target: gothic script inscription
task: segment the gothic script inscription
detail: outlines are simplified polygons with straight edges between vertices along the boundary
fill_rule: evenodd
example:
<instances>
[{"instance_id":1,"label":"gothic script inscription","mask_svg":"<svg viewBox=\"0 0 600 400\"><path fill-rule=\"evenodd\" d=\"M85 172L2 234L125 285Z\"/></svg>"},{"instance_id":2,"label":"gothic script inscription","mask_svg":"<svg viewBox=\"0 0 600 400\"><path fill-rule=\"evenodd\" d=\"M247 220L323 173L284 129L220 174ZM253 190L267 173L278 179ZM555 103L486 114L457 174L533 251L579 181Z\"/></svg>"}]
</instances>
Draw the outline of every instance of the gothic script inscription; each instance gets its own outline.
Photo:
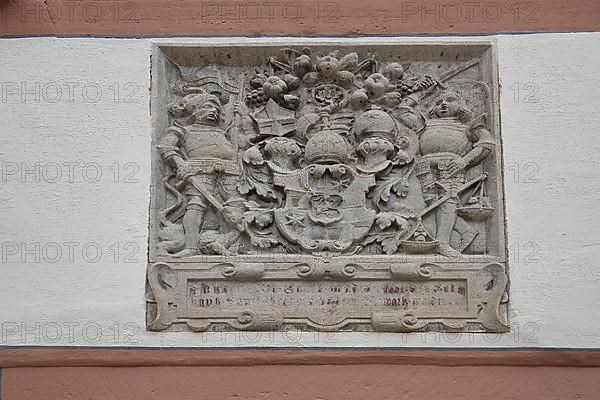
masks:
<instances>
[{"instance_id":1,"label":"gothic script inscription","mask_svg":"<svg viewBox=\"0 0 600 400\"><path fill-rule=\"evenodd\" d=\"M508 277L506 271L498 97L494 49L490 43L364 44L312 45L267 46L258 44L218 46L156 45L152 65L153 175L149 262L147 282L147 322L149 330L224 330L303 329L333 331L406 331L436 330L501 332L507 330Z\"/></svg>"}]
</instances>

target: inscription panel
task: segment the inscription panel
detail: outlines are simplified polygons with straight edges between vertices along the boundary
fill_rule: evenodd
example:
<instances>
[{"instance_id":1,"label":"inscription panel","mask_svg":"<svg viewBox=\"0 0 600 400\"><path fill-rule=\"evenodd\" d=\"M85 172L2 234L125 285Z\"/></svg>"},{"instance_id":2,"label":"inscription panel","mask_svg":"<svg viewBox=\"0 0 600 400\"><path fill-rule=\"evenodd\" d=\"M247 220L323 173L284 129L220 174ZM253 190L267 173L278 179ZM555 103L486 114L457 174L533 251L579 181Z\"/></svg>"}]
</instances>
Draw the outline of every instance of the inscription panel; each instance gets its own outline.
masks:
<instances>
[{"instance_id":1,"label":"inscription panel","mask_svg":"<svg viewBox=\"0 0 600 400\"><path fill-rule=\"evenodd\" d=\"M391 45L293 45L281 47L259 45L221 46L161 45L154 48L152 72L153 176L147 299L148 330L298 329L385 331L437 330L500 331L507 330L506 307L508 300L506 267L497 79L493 45L484 42Z\"/></svg>"},{"instance_id":2,"label":"inscription panel","mask_svg":"<svg viewBox=\"0 0 600 400\"><path fill-rule=\"evenodd\" d=\"M308 307L316 313L327 315L334 319L343 319L345 315L362 313L366 316L377 310L418 310L432 314L438 309L454 312L467 311L467 293L466 281L446 282L442 281L389 283L385 281L355 282L338 283L334 282L300 282L278 281L254 282L236 282L228 283L217 281L190 281L188 285L188 305L190 309L197 308L200 315L206 312L237 313L253 308L270 309L286 309L293 313L294 309Z\"/></svg>"}]
</instances>

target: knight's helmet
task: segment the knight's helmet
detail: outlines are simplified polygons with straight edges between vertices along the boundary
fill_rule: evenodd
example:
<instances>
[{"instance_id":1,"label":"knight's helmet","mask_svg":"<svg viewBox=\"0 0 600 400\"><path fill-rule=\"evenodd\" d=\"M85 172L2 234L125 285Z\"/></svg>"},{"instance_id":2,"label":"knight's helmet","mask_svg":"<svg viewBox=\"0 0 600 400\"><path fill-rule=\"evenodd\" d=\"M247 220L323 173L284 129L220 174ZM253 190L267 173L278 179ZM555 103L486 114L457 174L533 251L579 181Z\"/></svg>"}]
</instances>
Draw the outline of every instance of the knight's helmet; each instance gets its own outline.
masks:
<instances>
[{"instance_id":1,"label":"knight's helmet","mask_svg":"<svg viewBox=\"0 0 600 400\"><path fill-rule=\"evenodd\" d=\"M311 137L306 144L305 155L306 161L310 163L323 164L328 164L347 163L350 158L350 149L349 145L339 132L338 132L327 127L319 133Z\"/></svg>"},{"instance_id":2,"label":"knight's helmet","mask_svg":"<svg viewBox=\"0 0 600 400\"><path fill-rule=\"evenodd\" d=\"M186 107L189 113L193 112L195 108L200 107L206 103L210 103L218 109L221 115L223 111L223 107L221 102L218 96L214 94L205 92L199 92L201 93L190 94L184 98Z\"/></svg>"},{"instance_id":3,"label":"knight's helmet","mask_svg":"<svg viewBox=\"0 0 600 400\"><path fill-rule=\"evenodd\" d=\"M351 159L352 150L349 144L345 138L349 133L349 125L341 123L333 123L326 115L321 117L322 124L317 124L318 129L315 133L310 134L305 148L305 159L307 163L328 164L348 163Z\"/></svg>"},{"instance_id":4,"label":"knight's helmet","mask_svg":"<svg viewBox=\"0 0 600 400\"><path fill-rule=\"evenodd\" d=\"M370 173L380 171L388 167L395 152L395 146L397 139L397 128L394 120L388 113L381 109L377 108L372 108L360 115L356 120L354 124L354 134L358 142L357 153L360 158L357 166L360 171Z\"/></svg>"},{"instance_id":5,"label":"knight's helmet","mask_svg":"<svg viewBox=\"0 0 600 400\"><path fill-rule=\"evenodd\" d=\"M368 138L380 138L395 143L396 139L396 125L393 118L388 113L381 109L375 107L366 111L357 118L354 125L354 131L359 143Z\"/></svg>"}]
</instances>

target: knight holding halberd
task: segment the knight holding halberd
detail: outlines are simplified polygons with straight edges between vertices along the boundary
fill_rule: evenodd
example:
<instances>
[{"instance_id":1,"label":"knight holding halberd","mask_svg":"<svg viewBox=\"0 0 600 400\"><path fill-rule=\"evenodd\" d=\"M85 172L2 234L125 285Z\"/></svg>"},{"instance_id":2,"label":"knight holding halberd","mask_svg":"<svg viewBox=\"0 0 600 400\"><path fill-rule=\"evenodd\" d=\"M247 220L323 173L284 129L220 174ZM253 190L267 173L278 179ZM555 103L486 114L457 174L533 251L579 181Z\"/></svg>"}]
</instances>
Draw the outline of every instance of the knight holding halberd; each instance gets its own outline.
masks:
<instances>
[{"instance_id":1,"label":"knight holding halberd","mask_svg":"<svg viewBox=\"0 0 600 400\"><path fill-rule=\"evenodd\" d=\"M162 158L174 168L176 173L176 185L186 197L185 213L183 219L183 226L185 238L185 249L172 255L175 257L185 257L200 254L198 241L207 209L211 206L222 212L222 204L233 197L237 192L238 171L235 147L228 139L225 131L219 126L223 110L221 102L216 95L203 92L185 95L179 103L172 106L173 112L187 116L185 126L177 122L167 129L167 133L159 143L158 148Z\"/></svg>"},{"instance_id":2,"label":"knight holding halberd","mask_svg":"<svg viewBox=\"0 0 600 400\"><path fill-rule=\"evenodd\" d=\"M435 237L439 242L438 252L445 256L456 257L473 241L478 232L474 229L456 213L459 202L459 195L465 184L466 170L482 162L492 151L494 147L493 135L477 120L473 119L472 114L460 100L459 94L453 91L446 91L440 94L430 112L426 127L420 134L419 142L420 154L417 165L417 171L423 190L423 195L427 204L441 202L435 211L436 233ZM450 237L453 230L460 234L459 250L450 246Z\"/></svg>"}]
</instances>

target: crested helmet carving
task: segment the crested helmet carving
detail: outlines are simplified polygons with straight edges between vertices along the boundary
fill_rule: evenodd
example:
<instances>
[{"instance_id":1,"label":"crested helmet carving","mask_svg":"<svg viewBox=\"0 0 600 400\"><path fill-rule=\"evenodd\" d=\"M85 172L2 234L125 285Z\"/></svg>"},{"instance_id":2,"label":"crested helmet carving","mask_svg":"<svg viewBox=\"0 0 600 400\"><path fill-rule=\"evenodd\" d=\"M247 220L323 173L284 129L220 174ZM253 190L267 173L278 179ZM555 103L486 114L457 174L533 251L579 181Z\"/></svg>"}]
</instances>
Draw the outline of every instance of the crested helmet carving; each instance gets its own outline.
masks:
<instances>
[{"instance_id":1,"label":"crested helmet carving","mask_svg":"<svg viewBox=\"0 0 600 400\"><path fill-rule=\"evenodd\" d=\"M308 140L305 150L305 158L308 163L318 163L331 164L347 162L350 158L351 149L348 143L338 131L326 126L322 131L314 135Z\"/></svg>"},{"instance_id":2,"label":"crested helmet carving","mask_svg":"<svg viewBox=\"0 0 600 400\"><path fill-rule=\"evenodd\" d=\"M393 118L388 113L381 109L377 108L373 108L366 111L357 118L354 125L354 129L358 142L368 138L373 138L375 137L389 140L390 142L395 143L396 139L396 125Z\"/></svg>"}]
</instances>

